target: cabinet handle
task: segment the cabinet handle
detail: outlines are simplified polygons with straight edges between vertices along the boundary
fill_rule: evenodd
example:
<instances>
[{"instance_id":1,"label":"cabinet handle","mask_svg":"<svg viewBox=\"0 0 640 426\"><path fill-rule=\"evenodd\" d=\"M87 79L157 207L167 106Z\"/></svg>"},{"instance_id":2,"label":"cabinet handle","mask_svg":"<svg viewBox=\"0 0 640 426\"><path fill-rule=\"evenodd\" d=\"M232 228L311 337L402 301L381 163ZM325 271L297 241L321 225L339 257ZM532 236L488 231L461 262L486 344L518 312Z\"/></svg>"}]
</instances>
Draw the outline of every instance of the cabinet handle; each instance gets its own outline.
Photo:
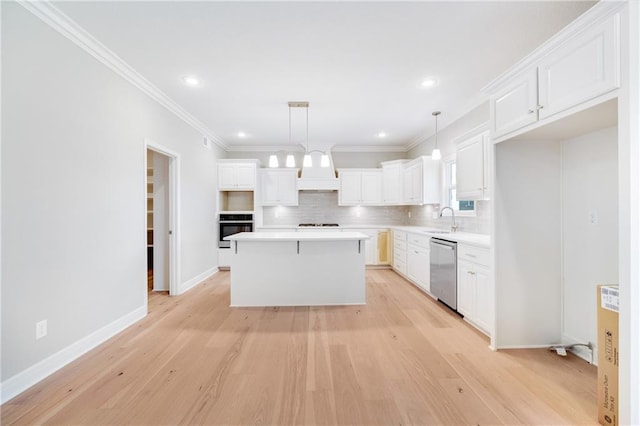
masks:
<instances>
[{"instance_id":1,"label":"cabinet handle","mask_svg":"<svg viewBox=\"0 0 640 426\"><path fill-rule=\"evenodd\" d=\"M528 111L529 114L533 114L535 111L536 110L530 109Z\"/></svg>"},{"instance_id":2,"label":"cabinet handle","mask_svg":"<svg viewBox=\"0 0 640 426\"><path fill-rule=\"evenodd\" d=\"M472 254L467 254L467 256L472 258L476 258L476 256Z\"/></svg>"},{"instance_id":3,"label":"cabinet handle","mask_svg":"<svg viewBox=\"0 0 640 426\"><path fill-rule=\"evenodd\" d=\"M537 105L537 110L543 109L544 107L545 106L539 105Z\"/></svg>"},{"instance_id":4,"label":"cabinet handle","mask_svg":"<svg viewBox=\"0 0 640 426\"><path fill-rule=\"evenodd\" d=\"M473 275L475 275L475 272L471 271L468 271L468 274Z\"/></svg>"}]
</instances>

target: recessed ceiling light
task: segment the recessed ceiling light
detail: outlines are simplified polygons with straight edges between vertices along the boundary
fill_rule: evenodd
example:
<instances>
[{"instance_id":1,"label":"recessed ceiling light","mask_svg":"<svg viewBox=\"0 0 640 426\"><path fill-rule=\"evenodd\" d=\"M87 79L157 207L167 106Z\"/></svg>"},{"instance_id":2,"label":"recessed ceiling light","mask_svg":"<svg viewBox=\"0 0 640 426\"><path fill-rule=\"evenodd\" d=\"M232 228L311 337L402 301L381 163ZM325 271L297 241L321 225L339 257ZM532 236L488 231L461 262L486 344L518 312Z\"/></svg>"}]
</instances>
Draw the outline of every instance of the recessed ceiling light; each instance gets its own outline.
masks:
<instances>
[{"instance_id":1,"label":"recessed ceiling light","mask_svg":"<svg viewBox=\"0 0 640 426\"><path fill-rule=\"evenodd\" d=\"M379 138L384 138L388 135L384 132L382 131L378 133L377 136Z\"/></svg>"},{"instance_id":2,"label":"recessed ceiling light","mask_svg":"<svg viewBox=\"0 0 640 426\"><path fill-rule=\"evenodd\" d=\"M196 77L191 75L185 75L187 76L182 76L181 78L184 83L185 84L189 86L197 86L200 84L200 80Z\"/></svg>"},{"instance_id":3,"label":"recessed ceiling light","mask_svg":"<svg viewBox=\"0 0 640 426\"><path fill-rule=\"evenodd\" d=\"M245 138L247 136L245 132L244 132L241 131L237 133L237 136L240 138Z\"/></svg>"},{"instance_id":4,"label":"recessed ceiling light","mask_svg":"<svg viewBox=\"0 0 640 426\"><path fill-rule=\"evenodd\" d=\"M437 85L438 81L436 78L430 77L422 81L421 86L426 88L433 87Z\"/></svg>"}]
</instances>

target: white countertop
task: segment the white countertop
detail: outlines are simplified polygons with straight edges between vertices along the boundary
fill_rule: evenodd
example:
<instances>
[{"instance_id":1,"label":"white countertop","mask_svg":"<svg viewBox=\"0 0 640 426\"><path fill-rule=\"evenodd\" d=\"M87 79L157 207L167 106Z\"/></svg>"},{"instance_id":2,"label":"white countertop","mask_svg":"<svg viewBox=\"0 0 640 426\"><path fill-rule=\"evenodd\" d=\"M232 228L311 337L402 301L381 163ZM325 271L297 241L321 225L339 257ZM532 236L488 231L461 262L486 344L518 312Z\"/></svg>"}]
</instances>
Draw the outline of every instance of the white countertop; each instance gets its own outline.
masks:
<instances>
[{"instance_id":1,"label":"white countertop","mask_svg":"<svg viewBox=\"0 0 640 426\"><path fill-rule=\"evenodd\" d=\"M431 227L409 226L383 225L366 224L362 225L342 225L330 228L326 227L310 228L304 228L293 225L274 225L260 226L255 229L267 230L272 229L291 229L291 232L277 232L280 234L291 233L296 235L300 233L307 232L316 235L320 234L324 237L330 236L336 234L345 234L354 233L349 230L366 229L394 229L416 234L420 234L451 241L487 248L491 247L490 235L464 232L458 232L452 233ZM301 238L292 238L291 240L301 241ZM273 233L268 231L260 233ZM323 232L316 232L319 230Z\"/></svg>"},{"instance_id":2,"label":"white countertop","mask_svg":"<svg viewBox=\"0 0 640 426\"><path fill-rule=\"evenodd\" d=\"M460 243L468 244L486 248L491 246L490 235L461 232L444 232L441 230L433 228L412 226L392 226L391 229L395 229L411 233L425 235L432 237Z\"/></svg>"},{"instance_id":3,"label":"white countertop","mask_svg":"<svg viewBox=\"0 0 640 426\"><path fill-rule=\"evenodd\" d=\"M224 238L225 240L236 241L338 241L361 240L366 240L371 238L365 234L357 232L341 231L329 231L323 232L303 231L280 232L246 232L240 233Z\"/></svg>"}]
</instances>

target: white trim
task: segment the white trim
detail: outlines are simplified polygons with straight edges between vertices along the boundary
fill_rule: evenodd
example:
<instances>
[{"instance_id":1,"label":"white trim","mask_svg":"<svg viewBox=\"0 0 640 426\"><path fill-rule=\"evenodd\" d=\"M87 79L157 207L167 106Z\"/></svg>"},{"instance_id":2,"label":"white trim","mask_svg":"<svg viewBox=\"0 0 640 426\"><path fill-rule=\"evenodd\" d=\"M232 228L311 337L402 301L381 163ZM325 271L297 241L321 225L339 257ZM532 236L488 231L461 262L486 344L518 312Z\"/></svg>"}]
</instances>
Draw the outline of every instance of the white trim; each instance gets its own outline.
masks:
<instances>
[{"instance_id":1,"label":"white trim","mask_svg":"<svg viewBox=\"0 0 640 426\"><path fill-rule=\"evenodd\" d=\"M147 308L146 303L131 312L57 352L43 360L21 372L4 381L0 385L1 403L3 404L45 378L59 370L68 364L117 334L146 316L147 314Z\"/></svg>"},{"instance_id":2,"label":"white trim","mask_svg":"<svg viewBox=\"0 0 640 426\"><path fill-rule=\"evenodd\" d=\"M169 291L170 295L176 295L180 294L180 286L179 286L181 262L180 223L180 155L176 152L159 144L148 138L144 138L144 156L145 160L144 169L145 189L146 187L147 177L146 150L149 149L169 157L169 226L171 233L169 240ZM146 212L146 197L144 211ZM144 244L146 248L146 233Z\"/></svg>"},{"instance_id":3,"label":"white trim","mask_svg":"<svg viewBox=\"0 0 640 426\"><path fill-rule=\"evenodd\" d=\"M463 133L452 139L452 143L457 147L460 143L479 135L484 132L489 132L490 128L490 121L487 121Z\"/></svg>"},{"instance_id":4,"label":"white trim","mask_svg":"<svg viewBox=\"0 0 640 426\"><path fill-rule=\"evenodd\" d=\"M219 270L216 266L196 276L181 284L179 290L178 295L182 294L186 292L202 282L216 274Z\"/></svg>"},{"instance_id":5,"label":"white trim","mask_svg":"<svg viewBox=\"0 0 640 426\"><path fill-rule=\"evenodd\" d=\"M408 151L408 147L407 149L406 146L398 145L334 145L331 150L333 152L403 152L403 153Z\"/></svg>"},{"instance_id":6,"label":"white trim","mask_svg":"<svg viewBox=\"0 0 640 426\"><path fill-rule=\"evenodd\" d=\"M154 100L208 138L224 150L228 148L224 141L219 137L204 124L179 105L152 83L140 74L117 55L96 39L79 25L47 0L35 1L17 0L17 2L34 15L71 41Z\"/></svg>"}]
</instances>

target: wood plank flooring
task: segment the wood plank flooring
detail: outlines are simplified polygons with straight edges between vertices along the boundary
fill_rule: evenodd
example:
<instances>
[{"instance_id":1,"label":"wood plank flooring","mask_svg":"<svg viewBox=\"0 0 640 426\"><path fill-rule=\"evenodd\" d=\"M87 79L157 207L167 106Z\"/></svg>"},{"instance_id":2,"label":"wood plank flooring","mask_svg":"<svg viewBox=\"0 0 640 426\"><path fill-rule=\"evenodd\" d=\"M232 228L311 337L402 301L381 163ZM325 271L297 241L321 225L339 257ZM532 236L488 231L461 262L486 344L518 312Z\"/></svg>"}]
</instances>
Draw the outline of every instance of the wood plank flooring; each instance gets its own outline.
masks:
<instances>
[{"instance_id":1,"label":"wood plank flooring","mask_svg":"<svg viewBox=\"0 0 640 426\"><path fill-rule=\"evenodd\" d=\"M546 350L489 351L487 338L390 270L367 270L367 306L229 309L229 272L221 272L180 297L150 294L149 316L2 406L1 424L125 424L148 425L185 424L237 425L244 424L282 425L296 424L349 425L475 425L498 424L555 425L596 424L596 368L575 357L562 358Z\"/></svg>"}]
</instances>

